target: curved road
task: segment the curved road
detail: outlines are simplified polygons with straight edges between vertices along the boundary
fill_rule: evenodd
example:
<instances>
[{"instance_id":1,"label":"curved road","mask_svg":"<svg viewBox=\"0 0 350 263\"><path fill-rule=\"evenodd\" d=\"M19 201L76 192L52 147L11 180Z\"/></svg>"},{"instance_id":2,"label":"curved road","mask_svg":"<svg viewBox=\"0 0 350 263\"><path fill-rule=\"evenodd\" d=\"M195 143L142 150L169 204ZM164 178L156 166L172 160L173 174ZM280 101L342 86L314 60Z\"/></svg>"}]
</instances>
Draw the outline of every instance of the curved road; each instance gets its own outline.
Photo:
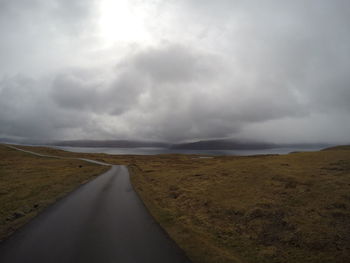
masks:
<instances>
[{"instance_id":1,"label":"curved road","mask_svg":"<svg viewBox=\"0 0 350 263\"><path fill-rule=\"evenodd\" d=\"M134 191L130 182L127 168L123 166L112 165L110 170L88 183L82 186L55 204L51 206L5 241L0 244L0 262L9 263L67 263L95 263L155 263L159 262L168 263L190 262L183 253L152 218ZM53 156L46 157L58 158Z\"/></svg>"}]
</instances>

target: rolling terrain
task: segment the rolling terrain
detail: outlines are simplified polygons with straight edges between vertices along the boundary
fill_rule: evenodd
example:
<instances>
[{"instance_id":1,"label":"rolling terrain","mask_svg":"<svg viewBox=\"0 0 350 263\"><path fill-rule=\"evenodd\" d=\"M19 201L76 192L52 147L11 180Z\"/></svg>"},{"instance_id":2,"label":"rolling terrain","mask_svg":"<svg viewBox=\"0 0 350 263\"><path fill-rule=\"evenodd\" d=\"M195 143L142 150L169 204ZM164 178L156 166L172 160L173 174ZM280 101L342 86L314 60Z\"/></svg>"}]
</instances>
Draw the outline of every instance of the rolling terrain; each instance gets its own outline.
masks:
<instances>
[{"instance_id":1,"label":"rolling terrain","mask_svg":"<svg viewBox=\"0 0 350 263\"><path fill-rule=\"evenodd\" d=\"M304 262L347 262L350 256L350 239L347 234L350 230L350 153L348 145L315 152L302 152L285 155L237 156L218 156L214 157L193 155L158 155L154 156L87 154L72 153L38 146L35 151L64 156L88 158L110 163L128 165L133 185L153 216L194 262L246 262L250 263L265 262L285 262L289 263Z\"/></svg>"}]
</instances>

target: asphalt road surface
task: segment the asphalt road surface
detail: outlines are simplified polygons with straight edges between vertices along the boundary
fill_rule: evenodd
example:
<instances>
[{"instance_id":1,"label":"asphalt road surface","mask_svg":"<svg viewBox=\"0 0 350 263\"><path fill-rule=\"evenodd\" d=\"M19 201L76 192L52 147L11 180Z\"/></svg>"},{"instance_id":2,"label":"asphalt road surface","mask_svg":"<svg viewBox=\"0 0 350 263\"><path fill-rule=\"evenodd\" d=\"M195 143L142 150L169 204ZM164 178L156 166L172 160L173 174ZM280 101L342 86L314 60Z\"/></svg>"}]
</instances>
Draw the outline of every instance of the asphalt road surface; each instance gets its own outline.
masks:
<instances>
[{"instance_id":1,"label":"asphalt road surface","mask_svg":"<svg viewBox=\"0 0 350 263\"><path fill-rule=\"evenodd\" d=\"M80 187L69 195L47 209L5 241L0 244L0 263L42 263L64 263L68 262L75 263L83 262L88 263L149 263L161 263L190 262L185 255L152 218L133 189L129 179L127 167L113 165L110 170L92 181Z\"/></svg>"}]
</instances>

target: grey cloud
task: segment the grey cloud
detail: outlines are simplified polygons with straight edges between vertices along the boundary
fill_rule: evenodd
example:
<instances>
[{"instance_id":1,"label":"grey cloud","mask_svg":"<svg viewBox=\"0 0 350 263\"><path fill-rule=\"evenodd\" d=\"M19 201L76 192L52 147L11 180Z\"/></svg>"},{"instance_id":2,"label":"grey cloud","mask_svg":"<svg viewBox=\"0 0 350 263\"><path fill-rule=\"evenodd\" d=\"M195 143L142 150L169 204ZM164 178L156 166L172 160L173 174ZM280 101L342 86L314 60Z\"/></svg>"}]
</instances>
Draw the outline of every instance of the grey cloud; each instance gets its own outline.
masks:
<instances>
[{"instance_id":1,"label":"grey cloud","mask_svg":"<svg viewBox=\"0 0 350 263\"><path fill-rule=\"evenodd\" d=\"M68 30L74 29L74 34L79 33L79 29L88 30L92 25L89 19L91 17L95 14L95 0L87 0L89 1L83 0L54 0L52 6L52 12L57 19L57 21L65 25L67 31Z\"/></svg>"},{"instance_id":2,"label":"grey cloud","mask_svg":"<svg viewBox=\"0 0 350 263\"><path fill-rule=\"evenodd\" d=\"M140 53L134 58L135 67L146 74L150 75L155 81L162 82L189 82L200 76L204 77L206 73L210 73L205 57L203 59L203 54L196 54L192 48L178 45L167 45L163 48L154 48Z\"/></svg>"},{"instance_id":3,"label":"grey cloud","mask_svg":"<svg viewBox=\"0 0 350 263\"><path fill-rule=\"evenodd\" d=\"M18 76L3 78L0 82L0 135L5 136L9 136L26 137L40 139L47 138L51 139L56 138L62 138L71 135L83 136L85 132L95 129L91 126L91 118L83 112L71 111L55 107L46 89L47 82L39 81L19 75Z\"/></svg>"},{"instance_id":4,"label":"grey cloud","mask_svg":"<svg viewBox=\"0 0 350 263\"><path fill-rule=\"evenodd\" d=\"M210 73L197 78L201 68L192 65L211 65L210 61L219 61L219 59L194 50L189 51L187 47L167 47L150 50L150 57L145 50L128 59L133 62L126 66L126 70L130 72L130 77L134 77L132 72L143 72L143 94L149 94L150 99L139 105L134 107L134 112L128 115L130 119L129 124L146 137L156 137L168 140L179 140L195 138L226 137L238 132L245 123L254 122L260 122L268 120L282 118L287 116L298 117L306 115L307 111L301 107L294 94L287 88L281 89L282 82L275 82L258 83L266 88L252 86L244 87L248 84L241 80L224 75L228 79L223 82L220 74L212 74L220 64L215 64L204 69ZM181 77L179 82L177 72L170 78L164 80L165 74L158 75L160 65L169 66L169 73L173 64L182 69L183 76L191 76L187 78ZM168 54L161 63L153 58L163 57L164 53ZM143 64L139 65L140 57L143 63L147 63L146 70ZM179 63L179 54L185 58ZM169 52L172 48L176 48L176 52ZM197 56L191 56L192 52Z\"/></svg>"},{"instance_id":5,"label":"grey cloud","mask_svg":"<svg viewBox=\"0 0 350 263\"><path fill-rule=\"evenodd\" d=\"M346 28L350 27L350 3L346 1L294 1L290 2L276 1L265 1L257 3L256 1L193 1L183 1L182 18L187 25L194 15L200 25L210 31L220 30L222 36L218 41L222 46L227 48L226 52L235 58L234 62L240 69L241 74L248 82L253 78L257 80L255 84L257 90L260 82L261 91L269 87L269 79L280 84L278 90L294 89L294 92L299 94L299 100L309 103L305 107L312 111L326 111L348 110L346 102L349 98L348 89L349 78L347 73L349 68L350 36Z\"/></svg>"},{"instance_id":6,"label":"grey cloud","mask_svg":"<svg viewBox=\"0 0 350 263\"><path fill-rule=\"evenodd\" d=\"M44 75L70 63L72 59L72 54L77 55L80 50L84 50L86 46L81 44L80 39L85 36L87 30L91 33L95 32L95 25L91 18L94 14L95 10L94 5L94 0L89 0L85 1L79 0L66 1L56 0L2 0L0 3L0 32L1 36L0 47L0 76L21 74L32 75Z\"/></svg>"},{"instance_id":7,"label":"grey cloud","mask_svg":"<svg viewBox=\"0 0 350 263\"><path fill-rule=\"evenodd\" d=\"M15 72L22 72L22 76L4 77L0 84L0 133L5 135L71 138L124 138L166 140L175 141L230 137L284 142L313 141L350 141L349 125L344 125L350 114L349 62L350 48L350 3L346 1L255 1L201 1L197 0L159 1L157 21L153 45L138 43L132 47L115 47L106 52L110 57L100 59L110 61L116 57L114 64L93 62L89 65L84 64L82 59L91 45L84 37L93 40L95 1L31 1L0 1L0 28L6 39L0 45L0 73L5 76ZM31 73L32 67L41 72L48 72L47 76ZM17 18L5 24L8 17Z\"/></svg>"},{"instance_id":8,"label":"grey cloud","mask_svg":"<svg viewBox=\"0 0 350 263\"><path fill-rule=\"evenodd\" d=\"M112 109L110 113L113 115L118 115L134 107L137 107L139 95L140 97L144 91L146 83L142 82L143 78L134 72L127 72L118 77L114 79L106 93L104 95L105 99L103 100L110 103Z\"/></svg>"},{"instance_id":9,"label":"grey cloud","mask_svg":"<svg viewBox=\"0 0 350 263\"><path fill-rule=\"evenodd\" d=\"M127 58L128 63L124 63L114 69L113 75L109 81L101 80L95 76L93 70L79 70L58 75L53 81L51 91L47 97L42 98L56 103L44 105L60 117L52 122L51 129L66 131L82 128L81 134L95 129L97 134L101 133L110 136L114 132L122 137L131 136L175 141L210 138L231 137L238 133L250 123L259 123L286 118L301 118L310 115L310 110L301 103L293 88L288 86L282 81L267 77L257 79L258 83L250 83L243 79L232 76L209 74L210 78L206 77L196 79L198 68L193 66L202 61L204 65L209 65L213 57L197 51L188 51L187 47L174 46L176 47L164 47L150 49L151 59L147 60L147 50L142 50ZM186 81L180 81L176 78L164 79L164 75L153 74L153 70L158 73L159 60L154 61L153 57L161 56L172 48L176 48L177 52L167 53L165 64L172 65L174 60L177 67L181 67L185 76L192 76ZM123 122L129 135L117 130L105 131L102 122L91 117L92 115L99 116L105 115L108 121ZM179 63L178 57L180 53L188 58ZM139 60L142 60L149 65L146 70ZM76 117L81 119L77 126ZM210 66L205 68L210 73ZM197 56L189 56L194 52ZM213 66L212 73L217 70ZM31 81L21 81L25 83ZM50 131L46 129L44 133ZM45 117L51 118L51 115Z\"/></svg>"},{"instance_id":10,"label":"grey cloud","mask_svg":"<svg viewBox=\"0 0 350 263\"><path fill-rule=\"evenodd\" d=\"M116 71L114 77L107 81L94 79L94 72L90 70L86 70L93 76L84 73L84 70L77 72L64 73L56 77L51 88L51 96L54 102L61 108L69 109L77 111L82 111L105 114L118 115L123 113L132 107L137 103L138 97L142 92L143 84L136 73L130 68L131 72L124 72L120 74Z\"/></svg>"},{"instance_id":11,"label":"grey cloud","mask_svg":"<svg viewBox=\"0 0 350 263\"><path fill-rule=\"evenodd\" d=\"M56 77L53 84L52 95L54 101L60 106L66 108L83 110L92 109L96 109L97 105L101 102L97 91L95 86L74 75L70 74L71 75L63 75Z\"/></svg>"},{"instance_id":12,"label":"grey cloud","mask_svg":"<svg viewBox=\"0 0 350 263\"><path fill-rule=\"evenodd\" d=\"M12 24L12 23L19 26L39 26L41 27L49 25L58 28L56 27L64 26L65 30L76 29L77 26L84 26L83 22L90 24L89 18L93 13L95 0L82 1L84 0L25 0L27 1L19 0L1 0L0 5L1 25L3 29ZM36 24L45 21L45 24ZM68 28L64 25L69 25Z\"/></svg>"}]
</instances>

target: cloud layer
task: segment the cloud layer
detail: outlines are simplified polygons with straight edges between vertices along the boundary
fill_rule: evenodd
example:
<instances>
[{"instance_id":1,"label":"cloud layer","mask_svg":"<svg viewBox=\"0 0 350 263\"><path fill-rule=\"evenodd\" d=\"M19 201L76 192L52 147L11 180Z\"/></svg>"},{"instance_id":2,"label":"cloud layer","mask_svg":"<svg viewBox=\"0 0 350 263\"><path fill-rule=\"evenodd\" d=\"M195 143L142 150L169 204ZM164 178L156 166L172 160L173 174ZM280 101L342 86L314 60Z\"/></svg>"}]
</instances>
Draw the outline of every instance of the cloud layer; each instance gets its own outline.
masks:
<instances>
[{"instance_id":1,"label":"cloud layer","mask_svg":"<svg viewBox=\"0 0 350 263\"><path fill-rule=\"evenodd\" d=\"M190 1L155 1L149 4L135 0L130 2L129 7L146 17L143 27L145 39L124 41L128 35L123 36L108 44L99 34L100 1L73 1L43 0L17 1L1 1L0 8L0 28L3 40L0 46L1 61L0 66L0 135L34 138L57 139L93 138L100 139L144 139L177 141L218 138L236 138L282 142L331 142L344 143L350 141L350 74L350 35L348 31L350 24L350 4L346 1L295 1L288 3L277 1Z\"/></svg>"}]
</instances>

